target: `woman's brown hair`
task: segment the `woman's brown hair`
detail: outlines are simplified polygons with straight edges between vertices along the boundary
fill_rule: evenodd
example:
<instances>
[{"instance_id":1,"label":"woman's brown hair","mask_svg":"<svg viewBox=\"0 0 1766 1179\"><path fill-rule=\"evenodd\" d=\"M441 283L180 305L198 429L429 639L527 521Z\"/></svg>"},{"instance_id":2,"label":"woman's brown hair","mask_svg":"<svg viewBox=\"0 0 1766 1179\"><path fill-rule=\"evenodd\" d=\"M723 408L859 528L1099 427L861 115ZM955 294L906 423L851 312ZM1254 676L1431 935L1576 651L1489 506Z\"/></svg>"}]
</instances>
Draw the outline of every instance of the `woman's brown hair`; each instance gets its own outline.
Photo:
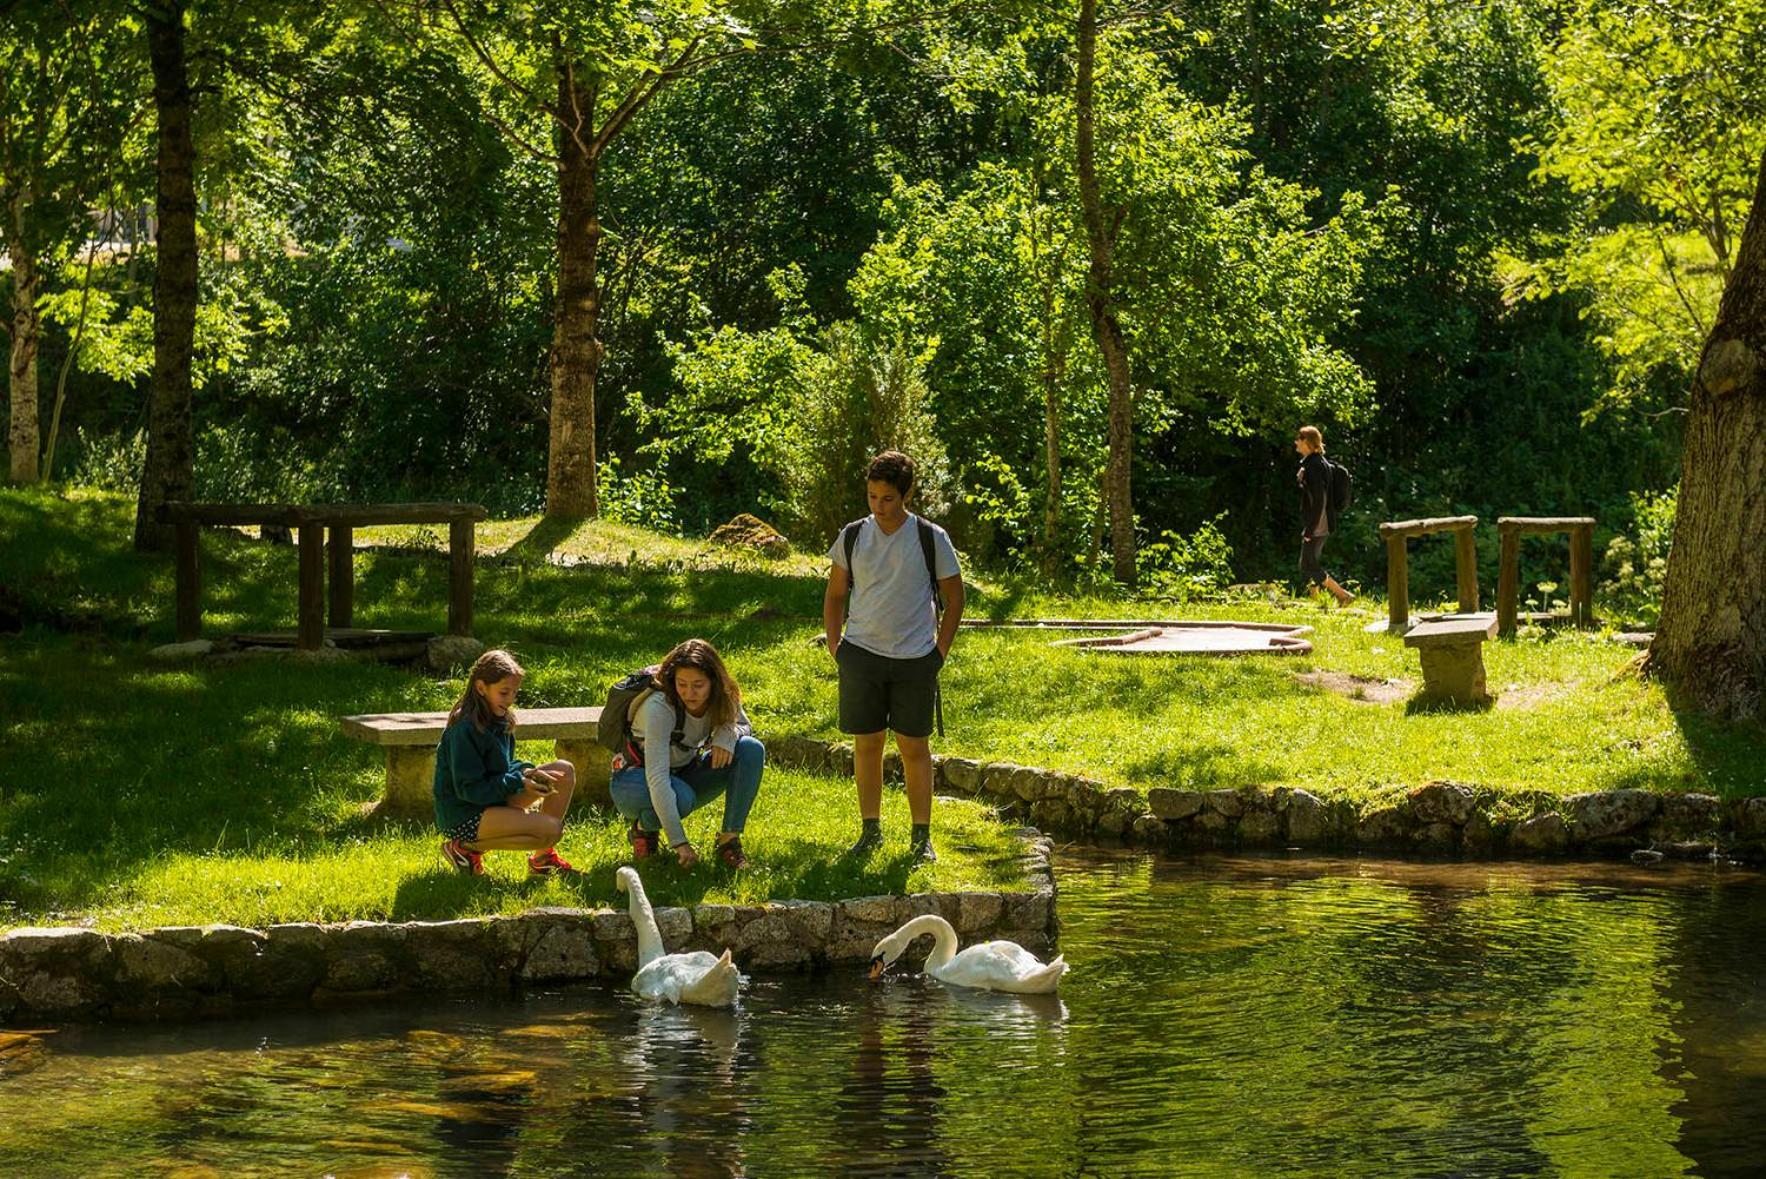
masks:
<instances>
[{"instance_id":1,"label":"woman's brown hair","mask_svg":"<svg viewBox=\"0 0 1766 1179\"><path fill-rule=\"evenodd\" d=\"M501 721L509 731L516 727L516 715L512 707L504 717L497 717L485 696L474 689L474 683L483 682L488 687L512 676L519 677L526 675L524 670L507 650L491 649L481 654L472 666L463 694L450 711L448 719L450 724L463 716L470 720L476 730L483 731Z\"/></svg>"},{"instance_id":2,"label":"woman's brown hair","mask_svg":"<svg viewBox=\"0 0 1766 1179\"><path fill-rule=\"evenodd\" d=\"M695 669L706 675L711 682L712 691L706 714L713 728L736 723L740 706L740 689L710 641L694 638L683 641L670 651L658 668L655 677L657 690L663 693L673 707L682 707L675 681L676 672L683 668Z\"/></svg>"},{"instance_id":3,"label":"woman's brown hair","mask_svg":"<svg viewBox=\"0 0 1766 1179\"><path fill-rule=\"evenodd\" d=\"M1315 453L1324 454L1325 446L1321 431L1316 427L1307 425L1299 428L1296 435L1297 439L1308 443Z\"/></svg>"}]
</instances>

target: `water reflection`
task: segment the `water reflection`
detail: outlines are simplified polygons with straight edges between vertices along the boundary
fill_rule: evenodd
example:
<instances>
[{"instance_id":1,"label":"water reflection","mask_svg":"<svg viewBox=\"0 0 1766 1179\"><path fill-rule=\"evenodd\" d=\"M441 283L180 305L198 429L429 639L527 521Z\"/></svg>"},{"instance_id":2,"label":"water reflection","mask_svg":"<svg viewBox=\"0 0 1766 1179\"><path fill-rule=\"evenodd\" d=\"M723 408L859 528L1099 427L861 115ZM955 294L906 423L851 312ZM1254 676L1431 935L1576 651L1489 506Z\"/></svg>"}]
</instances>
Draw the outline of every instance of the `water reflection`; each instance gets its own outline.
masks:
<instances>
[{"instance_id":1,"label":"water reflection","mask_svg":"<svg viewBox=\"0 0 1766 1179\"><path fill-rule=\"evenodd\" d=\"M228 1173L977 1174L1748 1174L1766 1148L1766 887L1758 876L1706 867L1646 871L1625 865L1478 865L1245 857L1182 859L1088 852L1060 863L1063 949L1074 966L1058 997L960 992L911 973L871 985L858 970L810 978L757 978L737 1011L647 1007L616 986L589 986L501 1001L407 1003L169 1027L74 1029L2 1044L0 1174L77 1174L186 1168Z\"/></svg>"}]
</instances>

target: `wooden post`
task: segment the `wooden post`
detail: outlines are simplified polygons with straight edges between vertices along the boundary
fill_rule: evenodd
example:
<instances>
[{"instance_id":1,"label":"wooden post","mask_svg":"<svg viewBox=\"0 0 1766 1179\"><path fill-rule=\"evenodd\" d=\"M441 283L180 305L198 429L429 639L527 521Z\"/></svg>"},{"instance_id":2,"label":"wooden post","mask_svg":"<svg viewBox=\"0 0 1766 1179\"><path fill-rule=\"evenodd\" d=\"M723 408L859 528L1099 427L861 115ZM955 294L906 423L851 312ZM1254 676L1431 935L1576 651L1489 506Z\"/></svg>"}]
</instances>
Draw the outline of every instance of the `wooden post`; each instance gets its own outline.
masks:
<instances>
[{"instance_id":1,"label":"wooden post","mask_svg":"<svg viewBox=\"0 0 1766 1179\"><path fill-rule=\"evenodd\" d=\"M1511 637L1516 633L1518 599L1518 559L1520 534L1512 528L1499 523L1499 539L1498 629L1500 636Z\"/></svg>"},{"instance_id":2,"label":"wooden post","mask_svg":"<svg viewBox=\"0 0 1766 1179\"><path fill-rule=\"evenodd\" d=\"M473 616L475 524L471 519L454 519L450 524L450 566L448 630L451 635L470 636L472 632Z\"/></svg>"},{"instance_id":3,"label":"wooden post","mask_svg":"<svg viewBox=\"0 0 1766 1179\"><path fill-rule=\"evenodd\" d=\"M328 621L332 628L350 628L353 624L353 529L350 525L333 525L329 528L328 545L329 568L328 573L328 588L329 600Z\"/></svg>"},{"instance_id":4,"label":"wooden post","mask_svg":"<svg viewBox=\"0 0 1766 1179\"><path fill-rule=\"evenodd\" d=\"M1593 623L1592 598L1592 526L1578 525L1570 530L1570 599L1571 625L1578 627L1590 627Z\"/></svg>"},{"instance_id":5,"label":"wooden post","mask_svg":"<svg viewBox=\"0 0 1766 1179\"><path fill-rule=\"evenodd\" d=\"M1386 538L1387 548L1389 613L1388 633L1402 633L1409 626L1408 579L1406 539L1403 535L1390 535Z\"/></svg>"},{"instance_id":6,"label":"wooden post","mask_svg":"<svg viewBox=\"0 0 1766 1179\"><path fill-rule=\"evenodd\" d=\"M175 529L176 561L176 588L175 629L177 642L187 642L199 638L201 629L199 538L199 527L194 521L180 520Z\"/></svg>"},{"instance_id":7,"label":"wooden post","mask_svg":"<svg viewBox=\"0 0 1766 1179\"><path fill-rule=\"evenodd\" d=\"M319 650L323 645L324 619L324 563L323 558L324 524L314 520L305 520L298 525L299 570L297 648L303 650Z\"/></svg>"},{"instance_id":8,"label":"wooden post","mask_svg":"<svg viewBox=\"0 0 1766 1179\"><path fill-rule=\"evenodd\" d=\"M1466 614L1478 613L1480 598L1477 571L1476 532L1470 528L1463 528L1455 532L1456 562L1456 573L1460 612Z\"/></svg>"}]
</instances>

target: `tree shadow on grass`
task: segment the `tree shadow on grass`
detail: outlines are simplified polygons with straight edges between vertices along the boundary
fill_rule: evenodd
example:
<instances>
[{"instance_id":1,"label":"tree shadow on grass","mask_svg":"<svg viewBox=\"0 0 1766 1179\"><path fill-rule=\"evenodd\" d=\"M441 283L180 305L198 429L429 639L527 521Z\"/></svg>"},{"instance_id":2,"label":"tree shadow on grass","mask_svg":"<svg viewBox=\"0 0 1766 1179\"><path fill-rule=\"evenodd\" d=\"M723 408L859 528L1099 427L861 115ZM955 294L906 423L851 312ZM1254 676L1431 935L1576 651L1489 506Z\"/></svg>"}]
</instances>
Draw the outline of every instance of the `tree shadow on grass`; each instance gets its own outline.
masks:
<instances>
[{"instance_id":1,"label":"tree shadow on grass","mask_svg":"<svg viewBox=\"0 0 1766 1179\"><path fill-rule=\"evenodd\" d=\"M501 555L506 559L519 563L542 563L585 522L585 518L567 518L546 516L541 518L528 532L507 547Z\"/></svg>"}]
</instances>

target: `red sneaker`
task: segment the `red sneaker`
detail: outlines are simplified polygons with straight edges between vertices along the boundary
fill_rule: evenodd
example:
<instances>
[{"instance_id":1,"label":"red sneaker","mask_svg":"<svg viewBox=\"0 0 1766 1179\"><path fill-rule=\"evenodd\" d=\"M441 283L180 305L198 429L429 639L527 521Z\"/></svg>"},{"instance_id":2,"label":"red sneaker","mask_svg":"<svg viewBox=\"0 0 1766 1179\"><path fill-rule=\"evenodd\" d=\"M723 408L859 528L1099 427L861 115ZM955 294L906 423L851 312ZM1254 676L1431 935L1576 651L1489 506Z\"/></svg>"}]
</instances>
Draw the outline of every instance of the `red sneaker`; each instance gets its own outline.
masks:
<instances>
[{"instance_id":1,"label":"red sneaker","mask_svg":"<svg viewBox=\"0 0 1766 1179\"><path fill-rule=\"evenodd\" d=\"M528 873L530 877L547 877L575 872L574 867L558 855L555 849L548 849L531 855L528 859Z\"/></svg>"},{"instance_id":2,"label":"red sneaker","mask_svg":"<svg viewBox=\"0 0 1766 1179\"><path fill-rule=\"evenodd\" d=\"M660 832L643 831L635 821L628 830L627 835L632 847L632 859L641 860L658 853L660 845Z\"/></svg>"},{"instance_id":3,"label":"red sneaker","mask_svg":"<svg viewBox=\"0 0 1766 1179\"><path fill-rule=\"evenodd\" d=\"M468 849L457 839L446 839L441 846L441 852L445 863L461 873L476 876L483 875L482 855Z\"/></svg>"}]
</instances>

